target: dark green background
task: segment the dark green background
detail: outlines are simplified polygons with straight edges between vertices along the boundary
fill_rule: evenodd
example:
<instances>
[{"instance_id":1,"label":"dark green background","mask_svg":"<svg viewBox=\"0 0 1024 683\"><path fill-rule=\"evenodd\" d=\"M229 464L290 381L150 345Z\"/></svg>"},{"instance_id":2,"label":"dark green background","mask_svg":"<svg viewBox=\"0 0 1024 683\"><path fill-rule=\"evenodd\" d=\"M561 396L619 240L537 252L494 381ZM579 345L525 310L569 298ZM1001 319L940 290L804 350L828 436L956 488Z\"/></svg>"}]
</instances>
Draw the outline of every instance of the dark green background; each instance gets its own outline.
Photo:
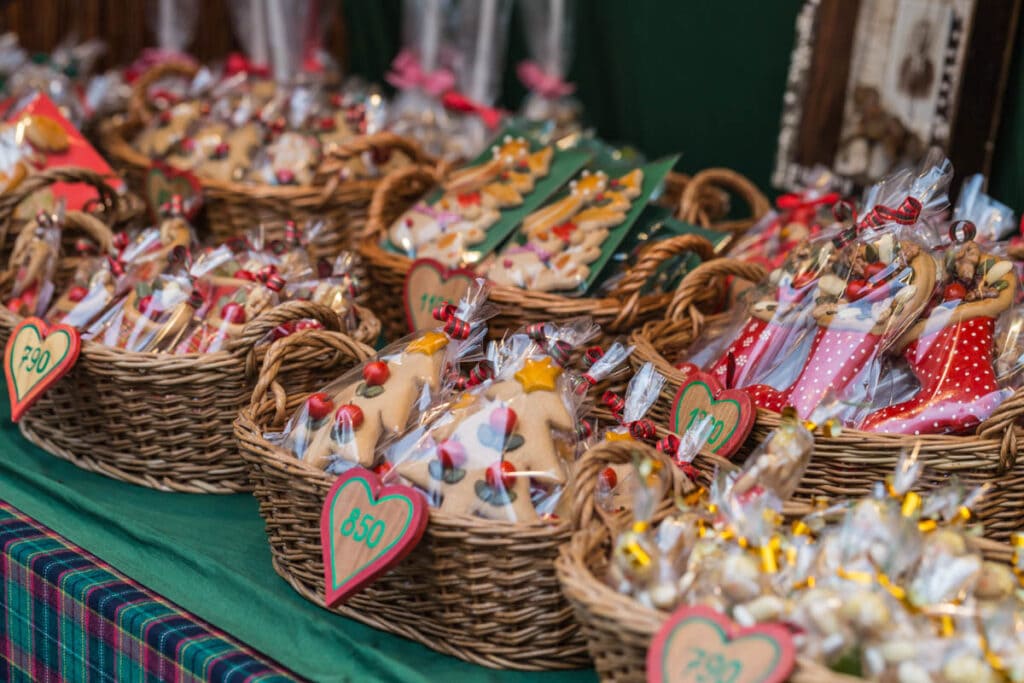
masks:
<instances>
[{"instance_id":1,"label":"dark green background","mask_svg":"<svg viewBox=\"0 0 1024 683\"><path fill-rule=\"evenodd\" d=\"M577 0L576 48L571 77L585 106L587 118L607 140L631 143L652 156L681 152L680 170L694 171L711 166L726 166L741 171L767 190L774 159L782 98L795 31L795 19L803 0ZM399 44L399 0L348 0L344 3L350 42L350 70L379 82ZM1024 172L1017 166L1024 155L1024 74L1020 73L1024 42L1018 34L989 190L1019 211L1024 208ZM514 64L526 55L518 15L513 14L504 103L511 108L519 103L524 92L513 75Z\"/></svg>"}]
</instances>

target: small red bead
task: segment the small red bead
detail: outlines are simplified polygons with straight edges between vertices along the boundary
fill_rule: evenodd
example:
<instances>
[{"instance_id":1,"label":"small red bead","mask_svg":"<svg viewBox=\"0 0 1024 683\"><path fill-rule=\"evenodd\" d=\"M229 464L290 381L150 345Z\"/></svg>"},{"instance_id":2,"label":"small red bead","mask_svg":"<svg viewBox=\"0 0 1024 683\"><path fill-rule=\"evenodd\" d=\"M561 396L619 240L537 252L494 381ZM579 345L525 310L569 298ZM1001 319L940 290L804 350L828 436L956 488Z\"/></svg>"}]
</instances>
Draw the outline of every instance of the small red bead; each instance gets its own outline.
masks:
<instances>
[{"instance_id":1,"label":"small red bead","mask_svg":"<svg viewBox=\"0 0 1024 683\"><path fill-rule=\"evenodd\" d=\"M367 364L363 369L363 378L368 386L376 386L384 384L390 378L390 372L387 363L382 361L374 361Z\"/></svg>"},{"instance_id":2,"label":"small red bead","mask_svg":"<svg viewBox=\"0 0 1024 683\"><path fill-rule=\"evenodd\" d=\"M353 404L346 404L338 407L335 418L336 425L340 427L344 426L354 430L359 428L364 420L364 415L361 409L357 406Z\"/></svg>"},{"instance_id":3,"label":"small red bead","mask_svg":"<svg viewBox=\"0 0 1024 683\"><path fill-rule=\"evenodd\" d=\"M517 415L513 409L505 407L498 407L493 410L488 417L489 425L497 432L507 436L514 431L517 424Z\"/></svg>"},{"instance_id":4,"label":"small red bead","mask_svg":"<svg viewBox=\"0 0 1024 683\"><path fill-rule=\"evenodd\" d=\"M307 410L309 415L315 420L320 420L330 415L334 408L333 403L328 395L322 392L318 392L310 395L306 401Z\"/></svg>"},{"instance_id":5,"label":"small red bead","mask_svg":"<svg viewBox=\"0 0 1024 683\"><path fill-rule=\"evenodd\" d=\"M618 482L616 473L614 469L610 467L606 467L600 474L601 482L609 489L614 489Z\"/></svg>"},{"instance_id":6,"label":"small red bead","mask_svg":"<svg viewBox=\"0 0 1024 683\"><path fill-rule=\"evenodd\" d=\"M247 318L245 310L241 304L234 302L228 302L220 311L221 318L228 323L239 324L245 323Z\"/></svg>"},{"instance_id":7,"label":"small red bead","mask_svg":"<svg viewBox=\"0 0 1024 683\"><path fill-rule=\"evenodd\" d=\"M491 488L509 489L514 485L516 469L510 462L504 460L493 464L487 469L485 474L486 482Z\"/></svg>"},{"instance_id":8,"label":"small red bead","mask_svg":"<svg viewBox=\"0 0 1024 683\"><path fill-rule=\"evenodd\" d=\"M69 289L68 294L69 300L73 302L81 302L88 294L88 289L81 286L74 286Z\"/></svg>"},{"instance_id":9,"label":"small red bead","mask_svg":"<svg viewBox=\"0 0 1024 683\"><path fill-rule=\"evenodd\" d=\"M456 441L450 440L446 440L437 445L437 456L444 469L461 468L465 463L467 459L467 454L463 445Z\"/></svg>"}]
</instances>

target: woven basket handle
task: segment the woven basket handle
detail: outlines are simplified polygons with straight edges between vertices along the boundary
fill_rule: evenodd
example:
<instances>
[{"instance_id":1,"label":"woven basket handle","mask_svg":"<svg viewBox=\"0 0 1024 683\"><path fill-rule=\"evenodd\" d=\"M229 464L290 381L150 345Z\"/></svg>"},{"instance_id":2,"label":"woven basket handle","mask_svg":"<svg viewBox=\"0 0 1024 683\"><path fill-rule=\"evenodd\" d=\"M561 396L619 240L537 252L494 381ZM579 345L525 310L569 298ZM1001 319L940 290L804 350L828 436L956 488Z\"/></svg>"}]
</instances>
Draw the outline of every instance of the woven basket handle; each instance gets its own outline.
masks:
<instances>
[{"instance_id":1,"label":"woven basket handle","mask_svg":"<svg viewBox=\"0 0 1024 683\"><path fill-rule=\"evenodd\" d=\"M334 310L324 305L308 301L295 300L285 302L261 313L252 320L246 323L240 335L228 342L227 349L233 353L248 353L262 340L276 328L286 323L307 319L314 319L321 323L326 330L340 332L345 329L342 321Z\"/></svg>"},{"instance_id":2,"label":"woven basket handle","mask_svg":"<svg viewBox=\"0 0 1024 683\"><path fill-rule=\"evenodd\" d=\"M767 272L763 266L757 264L730 258L723 258L710 261L699 266L686 276L679 285L667 310L667 319L682 320L684 316L692 313L691 308L695 302L705 297L714 280L723 276L732 275L755 283L767 277Z\"/></svg>"},{"instance_id":3,"label":"woven basket handle","mask_svg":"<svg viewBox=\"0 0 1024 683\"><path fill-rule=\"evenodd\" d=\"M148 88L161 79L170 76L179 76L191 80L198 71L198 66L180 61L170 61L156 64L139 76L133 85L128 105L129 120L134 124L144 124L152 117L152 111L148 105Z\"/></svg>"},{"instance_id":4,"label":"woven basket handle","mask_svg":"<svg viewBox=\"0 0 1024 683\"><path fill-rule=\"evenodd\" d=\"M114 215L124 200L117 193L106 181L107 177L88 169L77 167L56 167L30 175L12 192L0 196L0 250L13 230L16 208L36 193L55 183L86 184L96 189L99 201L104 210ZM94 225L89 228L79 226L100 243L100 235L91 233ZM109 238L109 229L105 232Z\"/></svg>"},{"instance_id":5,"label":"woven basket handle","mask_svg":"<svg viewBox=\"0 0 1024 683\"><path fill-rule=\"evenodd\" d=\"M403 198L410 194L402 188L412 188L421 189L422 193L439 184L447 170L447 166L443 163L437 165L425 164L410 165L396 169L385 176L380 182L374 191L369 208L364 237L380 241L390 225L406 207Z\"/></svg>"},{"instance_id":6,"label":"woven basket handle","mask_svg":"<svg viewBox=\"0 0 1024 683\"><path fill-rule=\"evenodd\" d=\"M113 248L113 236L109 228L101 221L94 216L80 211L68 211L65 217L62 231L66 233L71 230L79 230L91 239L99 248L101 254L110 254ZM32 231L22 230L18 235L12 248L8 265L9 270L15 271L22 261L26 250L34 237ZM62 239L61 247L65 243Z\"/></svg>"},{"instance_id":7,"label":"woven basket handle","mask_svg":"<svg viewBox=\"0 0 1024 683\"><path fill-rule=\"evenodd\" d=\"M349 368L375 355L373 349L341 333L322 330L305 330L276 341L269 348L252 395L250 405L252 413L256 413L267 398L268 391L272 394L275 405L274 424L282 423L287 415L287 396L282 383L278 381L283 368L290 360L304 360L303 366L307 369L329 369L335 374L325 375L325 383L330 378L338 375L338 355L351 361Z\"/></svg>"},{"instance_id":8,"label":"woven basket handle","mask_svg":"<svg viewBox=\"0 0 1024 683\"><path fill-rule=\"evenodd\" d=\"M741 234L772 208L770 201L751 181L741 174L726 168L710 168L695 174L685 186L680 201L678 215L682 220L708 228ZM709 188L721 187L736 194L742 198L750 209L752 220L724 221L713 224L708 209L707 202L710 195Z\"/></svg>"},{"instance_id":9,"label":"woven basket handle","mask_svg":"<svg viewBox=\"0 0 1024 683\"><path fill-rule=\"evenodd\" d=\"M386 131L376 133L365 135L355 136L334 147L322 162L318 173L336 176L346 162L364 153L378 149L389 149L399 151L410 157L414 164L434 164L437 160L425 152L419 143L410 138Z\"/></svg>"},{"instance_id":10,"label":"woven basket handle","mask_svg":"<svg viewBox=\"0 0 1024 683\"><path fill-rule=\"evenodd\" d=\"M659 266L668 259L687 252L695 252L703 262L714 257L714 246L703 236L690 234L677 236L653 242L645 247L634 265L610 293L610 296L623 302L623 306L615 319L608 328L614 330L633 326L637 315L641 288L652 277Z\"/></svg>"},{"instance_id":11,"label":"woven basket handle","mask_svg":"<svg viewBox=\"0 0 1024 683\"><path fill-rule=\"evenodd\" d=\"M1000 441L999 458L999 472L1004 473L1014 468L1017 459L1018 449L1015 426L1024 413L1024 387L1018 390L1006 400L985 420L977 428L976 433L980 438L996 440Z\"/></svg>"},{"instance_id":12,"label":"woven basket handle","mask_svg":"<svg viewBox=\"0 0 1024 683\"><path fill-rule=\"evenodd\" d=\"M657 459L672 477L672 492L679 495L688 480L681 470L674 465L666 455L641 442L609 441L602 441L587 452L577 465L574 477L575 483L572 493L572 503L571 520L575 529L583 528L594 520L604 518L606 513L599 506L596 497L596 493L600 475L604 469L612 465L620 465L632 463L635 452Z\"/></svg>"}]
</instances>

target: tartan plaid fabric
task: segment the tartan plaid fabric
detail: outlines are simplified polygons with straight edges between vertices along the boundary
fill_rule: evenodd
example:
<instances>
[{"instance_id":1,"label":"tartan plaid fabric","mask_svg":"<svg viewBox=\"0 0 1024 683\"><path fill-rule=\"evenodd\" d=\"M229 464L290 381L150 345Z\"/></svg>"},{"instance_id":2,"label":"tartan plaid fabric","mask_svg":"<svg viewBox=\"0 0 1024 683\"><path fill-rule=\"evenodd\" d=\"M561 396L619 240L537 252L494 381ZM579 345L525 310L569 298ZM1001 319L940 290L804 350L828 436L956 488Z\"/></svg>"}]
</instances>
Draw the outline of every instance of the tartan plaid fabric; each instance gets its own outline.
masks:
<instances>
[{"instance_id":1,"label":"tartan plaid fabric","mask_svg":"<svg viewBox=\"0 0 1024 683\"><path fill-rule=\"evenodd\" d=\"M124 576L98 558L46 528L7 503L0 501L0 576L4 581L0 594L0 680L7 681L223 681L227 683L261 683L297 680L295 676L241 643Z\"/></svg>"}]
</instances>

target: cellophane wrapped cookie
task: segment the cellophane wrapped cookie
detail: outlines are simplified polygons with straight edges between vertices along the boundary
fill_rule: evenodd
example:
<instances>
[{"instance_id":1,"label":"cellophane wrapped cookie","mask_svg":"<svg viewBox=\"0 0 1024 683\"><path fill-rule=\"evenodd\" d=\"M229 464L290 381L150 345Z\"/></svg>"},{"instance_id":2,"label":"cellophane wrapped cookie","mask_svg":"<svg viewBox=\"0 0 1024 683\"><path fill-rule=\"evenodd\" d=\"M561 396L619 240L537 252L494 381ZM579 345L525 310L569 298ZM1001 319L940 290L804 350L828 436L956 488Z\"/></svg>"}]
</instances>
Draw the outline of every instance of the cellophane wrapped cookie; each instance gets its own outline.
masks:
<instances>
[{"instance_id":1,"label":"cellophane wrapped cookie","mask_svg":"<svg viewBox=\"0 0 1024 683\"><path fill-rule=\"evenodd\" d=\"M488 371L472 374L465 390L431 411L429 416L386 451L389 465L385 480L405 480L424 492L432 506L450 513L514 522L527 523L564 514L564 492L571 484L587 390L616 367L628 354L620 344L613 344L601 360L592 364L585 376L570 369L570 352L597 333L589 319L579 319L575 323L536 325L493 344L488 354Z\"/></svg>"},{"instance_id":2,"label":"cellophane wrapped cookie","mask_svg":"<svg viewBox=\"0 0 1024 683\"><path fill-rule=\"evenodd\" d=\"M926 495L913 491L923 473L914 453L903 455L894 473L862 499L823 501L804 517L787 524L779 514L814 449L812 437L797 420L787 420L738 473L720 473L710 491L700 489L679 501L679 510L656 525L647 523L654 505L663 498L667 481L651 474L658 467L650 458L640 463L634 478L635 524L615 537L608 581L619 590L648 605L669 611L680 605L705 605L724 612L744 627L763 622L783 622L790 628L800 657L877 681L952 683L1024 680L1024 604L1021 579L1012 565L985 560L972 543L981 530L971 523L971 511L985 491L968 489L954 478ZM1019 537L1013 563L1024 564L1024 537Z\"/></svg>"},{"instance_id":3,"label":"cellophane wrapped cookie","mask_svg":"<svg viewBox=\"0 0 1024 683\"><path fill-rule=\"evenodd\" d=\"M940 219L951 168L945 159L914 173L904 170L866 191L864 214L797 247L765 283L746 292L746 309L718 339L697 339L692 356L678 366L686 372L700 366L726 386L744 388L758 406L778 412L791 405L801 417L821 422L829 418L861 429L911 434L961 432L978 424L1006 397L1005 387L998 386L992 366L995 320L1011 307L1016 284L1009 262L974 242L974 227L962 222L949 229ZM963 380L944 369L955 366L961 356L977 379Z\"/></svg>"},{"instance_id":4,"label":"cellophane wrapped cookie","mask_svg":"<svg viewBox=\"0 0 1024 683\"><path fill-rule=\"evenodd\" d=\"M22 316L42 316L50 305L55 291L54 279L56 274L64 215L63 205L59 204L54 213L40 211L33 220L23 227L16 240L12 252L10 262L14 277L9 297L5 303L8 309Z\"/></svg>"},{"instance_id":5,"label":"cellophane wrapped cookie","mask_svg":"<svg viewBox=\"0 0 1024 683\"><path fill-rule=\"evenodd\" d=\"M480 350L491 309L486 302L487 287L479 280L457 305L445 304L435 309L438 328L412 335L386 347L372 359L309 396L281 433L266 437L290 450L309 467L339 473L354 466L375 467L383 460L382 449L419 418L420 414L437 398L432 396L445 388L447 377Z\"/></svg>"}]
</instances>

